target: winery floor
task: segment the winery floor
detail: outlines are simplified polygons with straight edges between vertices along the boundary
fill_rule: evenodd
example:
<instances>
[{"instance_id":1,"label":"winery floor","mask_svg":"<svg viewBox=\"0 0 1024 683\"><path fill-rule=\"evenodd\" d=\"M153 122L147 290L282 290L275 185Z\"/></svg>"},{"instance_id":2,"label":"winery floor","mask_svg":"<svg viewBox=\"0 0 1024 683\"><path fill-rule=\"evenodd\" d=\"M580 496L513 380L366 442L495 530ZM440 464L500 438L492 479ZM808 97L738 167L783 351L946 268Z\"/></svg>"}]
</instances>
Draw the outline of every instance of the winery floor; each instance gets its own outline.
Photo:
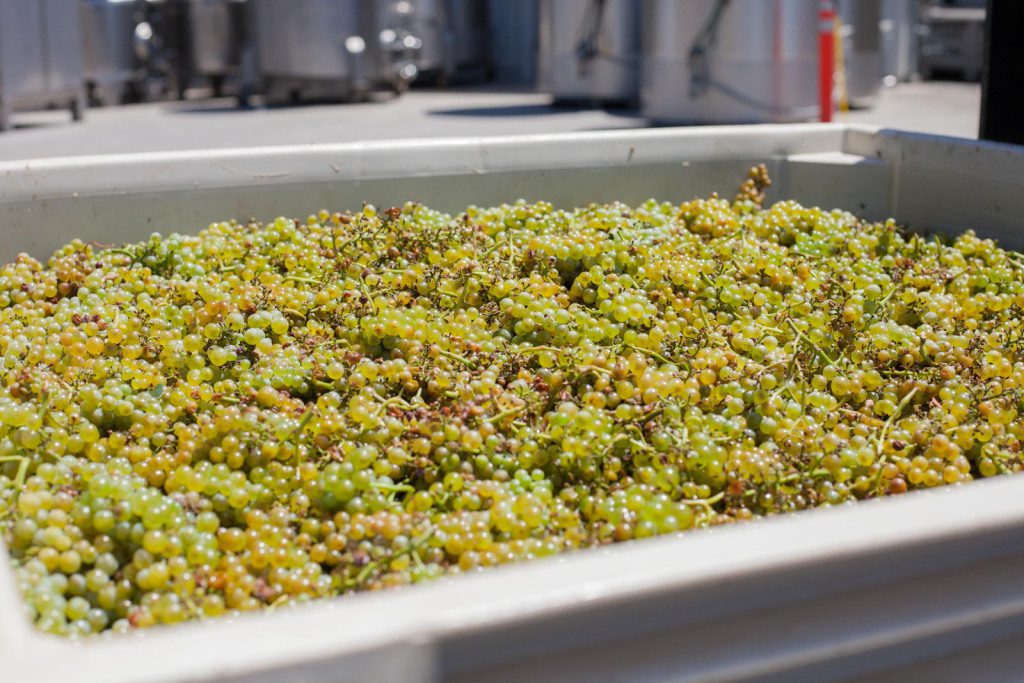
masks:
<instances>
[{"instance_id":1,"label":"winery floor","mask_svg":"<svg viewBox=\"0 0 1024 683\"><path fill-rule=\"evenodd\" d=\"M390 139L545 133L642 127L648 123L633 109L583 109L552 106L550 97L539 93L498 91L490 88L460 90L413 90L400 97L359 104L336 104L238 109L232 99L196 99L87 110L84 122L72 124L66 111L25 112L14 115L15 129L0 134L0 160L7 161L78 155L362 141ZM837 114L837 120L961 137L977 137L981 89L977 84L953 82L904 83L882 91L874 108Z\"/></svg>"}]
</instances>

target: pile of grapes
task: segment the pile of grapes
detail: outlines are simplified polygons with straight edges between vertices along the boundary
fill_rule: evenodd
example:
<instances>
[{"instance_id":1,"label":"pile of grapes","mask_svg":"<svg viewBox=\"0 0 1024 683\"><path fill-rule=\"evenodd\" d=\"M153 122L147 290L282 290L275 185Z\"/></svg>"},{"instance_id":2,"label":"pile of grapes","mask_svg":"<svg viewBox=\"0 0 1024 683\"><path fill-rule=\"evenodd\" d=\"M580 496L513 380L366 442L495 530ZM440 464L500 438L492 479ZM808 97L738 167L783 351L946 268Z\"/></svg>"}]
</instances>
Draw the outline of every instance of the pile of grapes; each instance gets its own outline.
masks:
<instances>
[{"instance_id":1,"label":"pile of grapes","mask_svg":"<svg viewBox=\"0 0 1024 683\"><path fill-rule=\"evenodd\" d=\"M783 200L763 209L767 174L755 168L733 201L715 196L682 203L607 204L560 211L545 202L470 208L455 218L418 205L243 224L215 223L197 236L171 235L121 247L73 241L43 264L25 255L0 270L0 527L33 620L47 632L80 635L203 618L406 584L576 549L1020 471L1024 385L1024 260L969 232L950 240L903 233L891 220L880 224Z\"/></svg>"}]
</instances>

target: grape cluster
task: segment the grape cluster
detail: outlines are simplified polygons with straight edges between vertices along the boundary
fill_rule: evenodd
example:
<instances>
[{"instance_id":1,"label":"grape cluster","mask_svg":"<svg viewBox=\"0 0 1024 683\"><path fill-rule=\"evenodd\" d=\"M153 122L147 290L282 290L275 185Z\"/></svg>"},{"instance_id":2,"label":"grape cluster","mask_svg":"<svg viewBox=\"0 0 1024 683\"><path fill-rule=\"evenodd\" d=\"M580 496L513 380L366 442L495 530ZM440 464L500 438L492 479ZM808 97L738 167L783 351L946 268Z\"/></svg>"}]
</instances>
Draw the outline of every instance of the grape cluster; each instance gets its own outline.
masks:
<instances>
[{"instance_id":1,"label":"grape cluster","mask_svg":"<svg viewBox=\"0 0 1024 683\"><path fill-rule=\"evenodd\" d=\"M386 588L575 549L1020 471L1024 385L1024 259L968 232L949 241L786 201L762 207L769 181L763 168L754 169L733 201L716 196L681 203L605 204L561 211L544 202L469 208L455 218L420 205L311 215L306 220L213 224L196 236L171 235L121 247L73 241L43 264L25 255L0 270L0 526L32 618L48 633L83 635L275 607L338 594Z\"/></svg>"}]
</instances>

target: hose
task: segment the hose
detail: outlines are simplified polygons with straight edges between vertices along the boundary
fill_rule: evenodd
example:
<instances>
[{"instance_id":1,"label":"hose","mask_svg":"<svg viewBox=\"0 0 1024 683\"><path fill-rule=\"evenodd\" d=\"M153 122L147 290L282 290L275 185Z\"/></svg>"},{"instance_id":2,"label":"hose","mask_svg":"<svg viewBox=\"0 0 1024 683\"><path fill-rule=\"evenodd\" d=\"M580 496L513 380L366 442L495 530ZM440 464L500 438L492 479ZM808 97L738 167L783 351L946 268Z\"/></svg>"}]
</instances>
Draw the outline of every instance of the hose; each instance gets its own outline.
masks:
<instances>
[{"instance_id":1,"label":"hose","mask_svg":"<svg viewBox=\"0 0 1024 683\"><path fill-rule=\"evenodd\" d=\"M603 23L606 6L606 0L593 0L587 6L580 28L580 36L576 47L577 67L579 76L585 75L591 61L600 55L600 31Z\"/></svg>"}]
</instances>

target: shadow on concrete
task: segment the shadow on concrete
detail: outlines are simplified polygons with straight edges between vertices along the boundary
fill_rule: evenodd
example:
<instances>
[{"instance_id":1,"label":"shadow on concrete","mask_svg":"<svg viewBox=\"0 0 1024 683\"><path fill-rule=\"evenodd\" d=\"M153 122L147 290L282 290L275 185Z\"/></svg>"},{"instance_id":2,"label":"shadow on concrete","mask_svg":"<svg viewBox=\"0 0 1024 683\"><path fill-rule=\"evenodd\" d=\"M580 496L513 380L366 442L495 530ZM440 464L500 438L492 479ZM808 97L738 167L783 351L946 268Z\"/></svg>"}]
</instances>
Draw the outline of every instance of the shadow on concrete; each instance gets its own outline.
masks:
<instances>
[{"instance_id":1,"label":"shadow on concrete","mask_svg":"<svg viewBox=\"0 0 1024 683\"><path fill-rule=\"evenodd\" d=\"M651 127L649 123L638 117L637 116L635 125L603 125L580 127L575 132L589 132L612 131L640 130Z\"/></svg>"},{"instance_id":2,"label":"shadow on concrete","mask_svg":"<svg viewBox=\"0 0 1024 683\"><path fill-rule=\"evenodd\" d=\"M540 116L563 114L576 114L589 110L602 112L608 115L634 119L638 115L635 109L624 107L602 106L588 106L580 104L546 103L544 104L528 104L428 110L427 114L433 116L474 117L498 118Z\"/></svg>"},{"instance_id":3,"label":"shadow on concrete","mask_svg":"<svg viewBox=\"0 0 1024 683\"><path fill-rule=\"evenodd\" d=\"M42 128L61 127L59 126L68 125L69 122L53 121L12 121L11 130L28 130Z\"/></svg>"},{"instance_id":4,"label":"shadow on concrete","mask_svg":"<svg viewBox=\"0 0 1024 683\"><path fill-rule=\"evenodd\" d=\"M550 104L530 104L526 105L516 105L458 108L428 110L427 114L433 116L476 117L504 118L509 117L541 116L564 113L575 113L581 110L576 107L558 106Z\"/></svg>"},{"instance_id":5,"label":"shadow on concrete","mask_svg":"<svg viewBox=\"0 0 1024 683\"><path fill-rule=\"evenodd\" d=\"M360 99L348 99L336 97L306 97L294 99L278 99L268 100L261 96L255 97L250 101L242 105L237 97L223 97L214 99L165 102L164 111L170 114L224 114L251 111L277 111L293 109L311 109L319 107L346 106L386 103L394 100L395 96L389 93L372 93L367 97Z\"/></svg>"},{"instance_id":6,"label":"shadow on concrete","mask_svg":"<svg viewBox=\"0 0 1024 683\"><path fill-rule=\"evenodd\" d=\"M172 114L216 114L235 113L240 111L255 110L255 107L242 107L235 103L227 103L212 106L196 105L174 106L166 107L165 112Z\"/></svg>"}]
</instances>

